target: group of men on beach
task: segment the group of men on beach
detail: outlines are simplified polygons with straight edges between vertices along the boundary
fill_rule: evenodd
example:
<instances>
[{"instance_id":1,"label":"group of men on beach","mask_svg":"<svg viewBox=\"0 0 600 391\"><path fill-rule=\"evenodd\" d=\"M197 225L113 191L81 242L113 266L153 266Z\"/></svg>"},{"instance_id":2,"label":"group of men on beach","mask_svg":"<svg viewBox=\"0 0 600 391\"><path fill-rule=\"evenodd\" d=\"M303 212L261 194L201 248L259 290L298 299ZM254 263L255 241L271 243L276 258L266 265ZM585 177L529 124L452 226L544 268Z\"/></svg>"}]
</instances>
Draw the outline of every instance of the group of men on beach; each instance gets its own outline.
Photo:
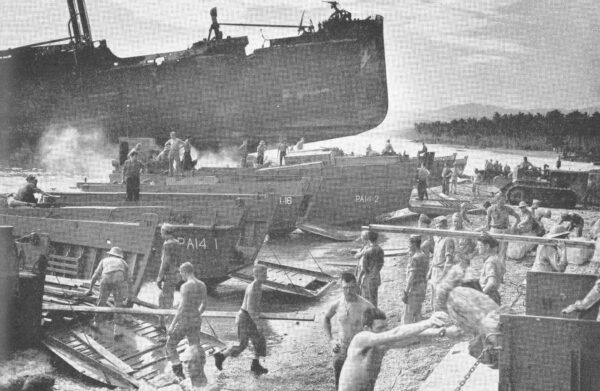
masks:
<instances>
[{"instance_id":1,"label":"group of men on beach","mask_svg":"<svg viewBox=\"0 0 600 391\"><path fill-rule=\"evenodd\" d=\"M444 162L441 174L442 184L442 193L447 195L451 194L458 194L458 179L461 174L461 171L455 162L451 164ZM425 199L429 199L427 191L429 186L429 180L431 173L426 167L426 163L422 162L418 168L416 173L417 187L417 194L419 201L423 201Z\"/></svg>"},{"instance_id":2,"label":"group of men on beach","mask_svg":"<svg viewBox=\"0 0 600 391\"><path fill-rule=\"evenodd\" d=\"M161 227L161 235L164 240L160 267L156 283L159 291L158 308L169 310L173 308L175 292L179 290L180 300L175 314L169 322L170 316L159 316L159 325L166 333L166 355L170 363L173 374L181 380L186 378L182 361L186 362L187 373L193 387L200 387L206 385L207 379L204 371L205 353L201 345L201 329L202 315L207 305L207 289L205 284L196 277L193 265L189 262L181 263L181 247L176 237L175 227L166 223ZM259 358L266 356L266 341L258 325L258 321L261 310L262 284L267 278L267 267L256 263L253 270L254 280L246 289L241 307L236 318L238 332L239 344L231 347L214 355L216 367L221 371L223 367L223 363L227 357L236 357L243 352L251 340L256 354L249 369L256 375L265 374L269 371L260 364ZM131 304L131 274L123 251L118 247L113 247L99 263L91 280L87 295L92 295L96 282L100 282L97 306L106 306L108 298L112 295L116 307L123 307ZM117 342L122 337L122 318L118 314L113 317L114 327L114 338ZM188 347L181 358L176 348L183 338L187 339ZM105 318L101 315L96 315L91 327L100 333L100 322Z\"/></svg>"},{"instance_id":3,"label":"group of men on beach","mask_svg":"<svg viewBox=\"0 0 600 391\"><path fill-rule=\"evenodd\" d=\"M434 312L430 319L422 320L421 308L426 294L428 276L431 280L431 271L445 267L434 262L430 267L430 255L447 263L446 257L454 251L445 248L455 243L451 241L437 240L433 243L432 238L426 238L423 242L421 236L411 235L409 239L409 259L407 267L406 286L402 299L405 304L402 325L387 331L386 315L378 308L377 292L380 284L380 272L383 265L384 252L377 243L377 233L365 229L361 234L363 248L355 254L358 261L356 274L344 273L340 276L342 295L330 305L323 319L323 327L333 354L333 365L336 389L346 391L373 391L381 366L382 360L387 350L404 347L419 340L430 340L434 337L453 336L460 334L460 330L454 326L449 328L443 327L448 324L448 316L443 312ZM333 317L336 319L337 337L332 332ZM463 229L457 214L455 221L456 229ZM440 220L438 228L447 228L443 224L444 220ZM424 223L427 218L423 217L419 223Z\"/></svg>"},{"instance_id":4,"label":"group of men on beach","mask_svg":"<svg viewBox=\"0 0 600 391\"><path fill-rule=\"evenodd\" d=\"M541 219L550 216L544 211L539 211L539 201L535 201L531 211L526 204L520 204L518 213L506 205L504 196L500 196L495 204L488 207L484 230L477 240L477 246L469 239L445 237L427 237L422 240L421 236L411 235L409 239L409 260L407 266L406 286L402 299L404 303L403 325L386 332L385 315L377 307L377 299L373 294L371 280L357 279L356 275L345 273L341 276L342 296L330 306L324 317L323 327L334 355L333 364L337 390L373 390L385 351L394 347L401 347L414 340L447 334L446 328L425 330L437 326L445 326L447 319L443 313L435 312L430 319L421 322L421 311L429 281L432 292L432 309L441 312L436 287L454 267L461 267L465 273L461 284L483 292L500 306L501 302L500 290L506 270L506 242L496 240L490 233L518 233L531 230L536 219L539 224ZM537 250L533 270L552 271L563 271L566 264L566 257L559 253L565 249L564 245L540 245ZM570 232L580 236L579 229L584 225L580 215L564 213L558 223L546 235L551 238L565 238ZM356 254L360 259L358 267L358 276L363 276L365 265L376 264L373 260L383 256L383 251L374 250L376 237L369 231L363 231L364 248ZM469 275L470 261L477 252L482 256L480 275ZM463 218L459 212L452 216L452 230L463 230ZM435 228L443 230L449 228L445 216L436 219ZM432 221L423 214L419 219L419 227L427 228ZM334 338L332 331L332 320L337 317L338 337ZM573 304L576 308L589 306L587 299ZM600 297L600 283L589 296ZM458 329L453 329L451 335L459 334ZM559 269L551 267L554 263L559 265ZM511 224L511 217L516 221Z\"/></svg>"}]
</instances>

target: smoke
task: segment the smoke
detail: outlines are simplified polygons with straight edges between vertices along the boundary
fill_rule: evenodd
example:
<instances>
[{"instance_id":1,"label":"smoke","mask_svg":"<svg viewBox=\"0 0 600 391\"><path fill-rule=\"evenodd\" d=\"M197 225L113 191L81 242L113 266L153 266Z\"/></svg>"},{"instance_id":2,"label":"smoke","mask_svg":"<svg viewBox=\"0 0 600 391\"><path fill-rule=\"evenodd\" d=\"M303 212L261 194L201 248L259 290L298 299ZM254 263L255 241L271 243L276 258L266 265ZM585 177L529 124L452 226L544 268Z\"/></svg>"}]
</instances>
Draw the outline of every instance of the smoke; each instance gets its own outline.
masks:
<instances>
[{"instance_id":1,"label":"smoke","mask_svg":"<svg viewBox=\"0 0 600 391\"><path fill-rule=\"evenodd\" d=\"M238 155L236 147L226 147L217 152L207 151L197 151L194 147L192 150L192 159L198 159L196 166L196 168L207 167L234 167L239 166L240 159Z\"/></svg>"},{"instance_id":2,"label":"smoke","mask_svg":"<svg viewBox=\"0 0 600 391\"><path fill-rule=\"evenodd\" d=\"M46 170L63 174L85 177L89 180L106 181L112 169L111 160L117 158L117 152L114 145L109 144L103 131L98 129L86 130L82 132L72 126L65 128L51 128L43 134L38 143L38 151L41 166Z\"/></svg>"}]
</instances>

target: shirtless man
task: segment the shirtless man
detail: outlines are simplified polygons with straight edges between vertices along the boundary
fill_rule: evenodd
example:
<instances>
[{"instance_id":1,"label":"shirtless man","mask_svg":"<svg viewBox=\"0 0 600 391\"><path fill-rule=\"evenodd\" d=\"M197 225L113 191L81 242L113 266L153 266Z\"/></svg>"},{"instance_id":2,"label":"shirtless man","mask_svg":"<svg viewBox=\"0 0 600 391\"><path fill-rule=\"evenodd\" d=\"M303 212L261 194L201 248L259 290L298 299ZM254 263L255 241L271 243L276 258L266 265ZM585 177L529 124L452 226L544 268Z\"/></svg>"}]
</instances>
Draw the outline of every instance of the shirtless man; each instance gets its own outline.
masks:
<instances>
[{"instance_id":1,"label":"shirtless man","mask_svg":"<svg viewBox=\"0 0 600 391\"><path fill-rule=\"evenodd\" d=\"M177 286L181 280L178 271L179 264L181 261L181 256L182 246L174 235L174 226L165 222L161 228L161 236L164 240L161 259L161 263L156 283L161 292L158 299L159 308L164 309L171 309L173 306L174 294ZM159 316L159 327L164 328L166 321L166 316Z\"/></svg>"},{"instance_id":2,"label":"shirtless man","mask_svg":"<svg viewBox=\"0 0 600 391\"><path fill-rule=\"evenodd\" d=\"M181 174L182 172L180 153L180 150L184 147L184 142L180 139L176 137L176 132L172 131L174 132L170 132L170 138L165 144L165 149L168 149L169 169L169 176L173 176L173 171L177 174Z\"/></svg>"},{"instance_id":3,"label":"shirtless man","mask_svg":"<svg viewBox=\"0 0 600 391\"><path fill-rule=\"evenodd\" d=\"M341 372L339 386L339 391L373 391L380 371L383 358L387 350L402 348L416 341L443 335L454 336L459 334L457 327L437 329L433 327L443 327L448 321L448 315L442 312L435 312L429 319L409 325L402 325L386 331L387 325L385 314L377 309L367 309L361 316L362 329L352 340L348 349L348 356Z\"/></svg>"},{"instance_id":4,"label":"shirtless man","mask_svg":"<svg viewBox=\"0 0 600 391\"><path fill-rule=\"evenodd\" d=\"M378 237L377 233L369 230L361 232L361 238L363 242L363 247L355 256L359 261L357 272L357 281L360 288L360 295L377 307L378 303L378 289L381 283L380 272L384 263L384 253L380 246L376 243Z\"/></svg>"},{"instance_id":5,"label":"shirtless man","mask_svg":"<svg viewBox=\"0 0 600 391\"><path fill-rule=\"evenodd\" d=\"M188 346L200 345L201 315L204 311L206 307L207 290L204 283L195 277L192 263L186 262L179 267L179 272L184 282L180 289L181 301L174 318L167 330L166 354L171 363L173 372L179 379L184 379L183 367L177 351L177 346L183 338L187 338ZM207 380L203 370L205 359L203 357L201 374L197 373L194 379L198 386L202 386L206 385ZM199 348L197 354L204 355L204 350Z\"/></svg>"},{"instance_id":6,"label":"shirtless man","mask_svg":"<svg viewBox=\"0 0 600 391\"><path fill-rule=\"evenodd\" d=\"M253 343L255 355L250 370L257 376L268 373L268 370L260 365L259 358L266 356L266 342L265 338L257 326L261 310L262 287L262 283L267 280L267 267L260 264L255 264L253 270L254 276L254 280L246 289L242 305L236 317L236 322L238 329L238 336L240 344L230 347L223 352L214 353L215 365L221 371L223 363L227 357L236 357L244 351L248 345L249 340Z\"/></svg>"},{"instance_id":7,"label":"shirtless man","mask_svg":"<svg viewBox=\"0 0 600 391\"><path fill-rule=\"evenodd\" d=\"M489 207L487 211L486 229L491 233L507 233L509 229L509 217L513 216L516 220L515 226L520 222L520 217L512 208L506 205L506 198L502 193L498 199L496 204ZM499 256L502 262L506 263L506 254L508 242L502 240L499 244Z\"/></svg>"},{"instance_id":8,"label":"shirtless man","mask_svg":"<svg viewBox=\"0 0 600 391\"><path fill-rule=\"evenodd\" d=\"M336 387L337 389L342 368L346 359L348 347L354 336L362 330L362 315L367 308L375 309L373 305L358 294L359 289L354 275L349 273L343 273L341 276L341 286L343 291L343 295L331 305L325 315L323 323L325 333L331 346L334 357L333 363ZM338 338L334 339L332 333L331 319L337 315L338 331Z\"/></svg>"}]
</instances>

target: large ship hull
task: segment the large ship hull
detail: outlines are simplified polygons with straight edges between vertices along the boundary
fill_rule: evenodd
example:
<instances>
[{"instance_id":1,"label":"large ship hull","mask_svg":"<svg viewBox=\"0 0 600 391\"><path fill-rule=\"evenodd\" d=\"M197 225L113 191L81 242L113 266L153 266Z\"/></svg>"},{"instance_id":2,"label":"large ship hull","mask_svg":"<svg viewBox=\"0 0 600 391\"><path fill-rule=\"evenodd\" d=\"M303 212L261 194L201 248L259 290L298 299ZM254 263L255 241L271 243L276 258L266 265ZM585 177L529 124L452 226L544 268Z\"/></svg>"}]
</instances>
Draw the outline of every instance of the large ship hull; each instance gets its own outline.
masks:
<instances>
[{"instance_id":1,"label":"large ship hull","mask_svg":"<svg viewBox=\"0 0 600 391\"><path fill-rule=\"evenodd\" d=\"M355 134L374 128L384 120L388 106L382 16L372 19L325 22L320 30L295 37L270 40L270 47L255 50L249 57L244 50L249 41L244 37L199 41L188 50L127 58L114 56L104 41L63 45L29 46L0 53L0 127L9 140L26 137L32 139L53 126L74 126L81 129L102 129L112 136L141 136L165 139L170 131L177 131L181 137L190 136L193 144L201 148L239 144L241 139L276 141L282 136L291 141L301 137L314 141Z\"/></svg>"}]
</instances>

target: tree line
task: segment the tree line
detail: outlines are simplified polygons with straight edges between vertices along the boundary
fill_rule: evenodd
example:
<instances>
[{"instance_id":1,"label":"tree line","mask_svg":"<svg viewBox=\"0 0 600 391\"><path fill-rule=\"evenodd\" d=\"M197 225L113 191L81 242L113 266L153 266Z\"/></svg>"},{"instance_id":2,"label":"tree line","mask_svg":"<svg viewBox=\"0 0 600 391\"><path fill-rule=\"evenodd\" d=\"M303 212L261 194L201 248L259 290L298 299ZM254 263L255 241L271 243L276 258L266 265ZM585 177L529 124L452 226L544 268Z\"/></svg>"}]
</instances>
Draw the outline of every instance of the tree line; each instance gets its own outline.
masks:
<instances>
[{"instance_id":1,"label":"tree line","mask_svg":"<svg viewBox=\"0 0 600 391\"><path fill-rule=\"evenodd\" d=\"M535 114L528 113L508 114L500 115L497 111L491 119L486 117L480 118L455 119L449 122L436 121L415 123L415 130L421 139L426 142L459 144L483 147L497 147L532 150L553 150L563 153L573 153L586 156L600 156L600 113L594 112L591 116L576 110L565 115L556 109L543 115L539 113Z\"/></svg>"}]
</instances>

